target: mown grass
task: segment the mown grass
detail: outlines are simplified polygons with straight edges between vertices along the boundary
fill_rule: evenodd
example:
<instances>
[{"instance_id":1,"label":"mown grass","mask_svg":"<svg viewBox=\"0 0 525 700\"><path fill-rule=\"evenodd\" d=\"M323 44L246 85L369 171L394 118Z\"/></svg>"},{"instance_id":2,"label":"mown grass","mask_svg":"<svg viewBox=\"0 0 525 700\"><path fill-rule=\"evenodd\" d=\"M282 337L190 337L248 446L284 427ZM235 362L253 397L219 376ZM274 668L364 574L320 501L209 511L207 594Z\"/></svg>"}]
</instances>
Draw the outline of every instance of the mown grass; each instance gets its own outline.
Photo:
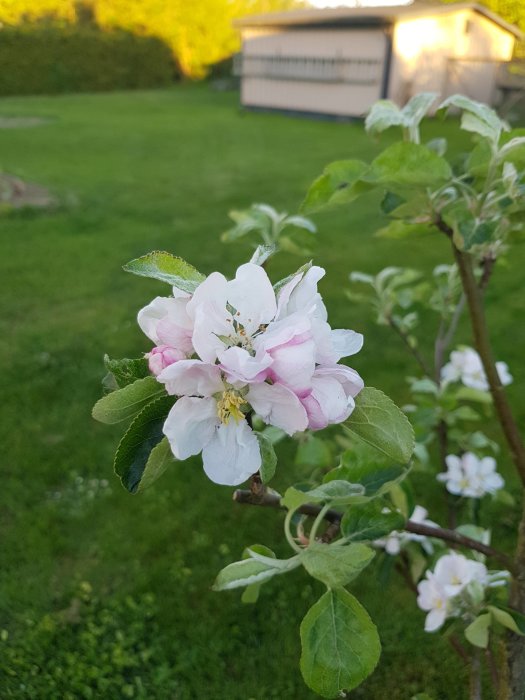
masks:
<instances>
[{"instance_id":1,"label":"mown grass","mask_svg":"<svg viewBox=\"0 0 525 700\"><path fill-rule=\"evenodd\" d=\"M203 87L181 87L174 90L97 95L4 99L0 104L1 115L51 117L39 128L0 131L0 167L47 186L61 198L61 207L47 214L17 213L0 220L2 242L0 316L2 471L0 610L2 625L0 664L2 697L35 698L214 698L227 700L313 698L300 679L298 623L321 589L299 572L267 584L256 607L242 606L237 591L220 595L209 590L216 571L239 556L244 546L260 541L284 553L280 514L232 505L230 490L208 482L197 459L179 464L143 496L129 497L112 474L111 459L120 431L95 424L89 413L99 395L103 356L137 356L149 348L134 322L137 310L164 289L161 284L124 274L121 264L154 248L174 251L206 273L219 269L230 275L249 253L247 246L221 246L217 236L228 226L226 212L260 200L295 213L310 182L330 160L351 157L371 158L380 146L366 138L361 125L306 121L279 116L239 112L236 95L215 93ZM369 384L382 388L401 403L406 397L403 375L414 371L397 340L373 323L369 310L353 305L343 296L350 270L374 272L387 265L411 265L427 271L449 257L446 241L430 239L395 243L371 237L382 222L374 198L365 198L347 209L317 217L320 231L316 261L328 270L322 288L334 326L350 327L366 333L366 347L353 363ZM378 569L371 568L353 588L380 627L384 651L377 673L351 697L404 700L425 689L432 698L463 699L465 671L445 642L423 632L423 618L411 594L395 576L378 586ZM524 250L518 247L496 274L488 299L497 356L509 362L516 379L510 394L523 419L523 278ZM282 447L278 487L301 477L290 446ZM442 505L441 492L421 478L414 480L419 501L433 493L432 517L439 521ZM428 138L444 130L456 150L469 144L453 123L427 125ZM495 510L497 537L508 538L514 524L514 513ZM270 265L276 280L302 263L285 254ZM422 347L430 352L432 319L424 319Z\"/></svg>"}]
</instances>

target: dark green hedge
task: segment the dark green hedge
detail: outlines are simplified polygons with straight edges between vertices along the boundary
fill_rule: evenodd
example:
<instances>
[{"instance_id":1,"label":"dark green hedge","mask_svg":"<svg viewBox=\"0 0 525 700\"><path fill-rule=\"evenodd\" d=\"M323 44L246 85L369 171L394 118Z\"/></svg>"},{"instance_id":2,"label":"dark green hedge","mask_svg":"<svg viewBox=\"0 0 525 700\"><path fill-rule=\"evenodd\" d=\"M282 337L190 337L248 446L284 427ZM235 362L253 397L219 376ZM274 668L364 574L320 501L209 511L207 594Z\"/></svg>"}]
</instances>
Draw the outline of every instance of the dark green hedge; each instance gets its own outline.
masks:
<instances>
[{"instance_id":1,"label":"dark green hedge","mask_svg":"<svg viewBox=\"0 0 525 700\"><path fill-rule=\"evenodd\" d=\"M103 32L94 27L56 27L47 25L0 29L0 95L56 93L82 91L97 91L154 87L169 84L177 75L171 50L164 43L154 38L136 36L123 32Z\"/></svg>"}]
</instances>

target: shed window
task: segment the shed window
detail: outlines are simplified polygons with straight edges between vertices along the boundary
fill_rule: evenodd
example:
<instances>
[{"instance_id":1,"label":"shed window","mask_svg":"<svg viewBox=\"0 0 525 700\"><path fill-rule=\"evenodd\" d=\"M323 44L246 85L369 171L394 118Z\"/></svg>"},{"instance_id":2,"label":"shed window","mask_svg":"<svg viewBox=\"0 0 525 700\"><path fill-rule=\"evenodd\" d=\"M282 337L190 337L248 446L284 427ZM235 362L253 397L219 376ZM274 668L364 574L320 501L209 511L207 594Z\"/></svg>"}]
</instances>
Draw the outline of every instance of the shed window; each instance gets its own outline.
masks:
<instances>
[{"instance_id":1,"label":"shed window","mask_svg":"<svg viewBox=\"0 0 525 700\"><path fill-rule=\"evenodd\" d=\"M249 55L239 54L236 58L234 69L236 75L244 77L256 77L277 80L292 80L370 85L380 83L382 76L382 67L383 63L381 59L359 58L325 57L275 55Z\"/></svg>"}]
</instances>

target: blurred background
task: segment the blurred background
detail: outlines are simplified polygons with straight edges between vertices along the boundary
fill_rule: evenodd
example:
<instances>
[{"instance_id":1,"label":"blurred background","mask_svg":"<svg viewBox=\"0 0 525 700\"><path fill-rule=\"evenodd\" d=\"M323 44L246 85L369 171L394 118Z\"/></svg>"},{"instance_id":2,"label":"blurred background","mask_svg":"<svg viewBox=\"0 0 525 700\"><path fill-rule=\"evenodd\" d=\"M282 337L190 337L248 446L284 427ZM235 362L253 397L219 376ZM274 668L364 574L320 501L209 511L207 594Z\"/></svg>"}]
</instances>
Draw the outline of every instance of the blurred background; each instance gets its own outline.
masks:
<instances>
[{"instance_id":1,"label":"blurred background","mask_svg":"<svg viewBox=\"0 0 525 700\"><path fill-rule=\"evenodd\" d=\"M222 246L219 235L229 227L228 212L261 201L295 214L310 183L330 160L372 157L396 135L388 133L379 144L365 136L362 121L319 120L241 110L238 77L232 76L233 56L240 50L240 32L231 25L236 17L313 6L286 0L0 0L0 265L1 450L0 529L0 698L109 698L265 700L314 698L300 679L298 624L322 588L297 570L286 582L275 579L266 585L256 606L242 605L237 591L219 594L209 590L217 571L240 556L245 545L262 542L284 555L281 514L232 504L230 490L207 481L198 458L176 465L146 493L130 497L111 470L120 431L93 422L90 409L100 395L104 355L137 357L150 349L135 322L137 310L167 289L160 283L124 274L122 264L155 248L178 254L207 274L217 269L229 275L252 254L249 245ZM400 343L375 324L370 312L344 297L352 269L373 273L388 265L408 265L427 271L449 257L445 242L376 240L372 234L384 223L373 195L343 210L317 216L318 244L314 260L328 270L321 287L334 327L352 328L365 334L365 349L352 360L367 383L387 391L400 405L407 397L402 377L413 371ZM460 700L465 671L444 640L423 633L423 614L402 581L378 563L354 588L379 627L384 649L379 669L352 698L404 700L424 690L434 699ZM521 246L496 273L487 298L497 358L508 362L516 380L509 392L521 418L525 418L523 354L523 275L525 252ZM513 89L496 96L514 127L525 126L520 76L523 42L515 41ZM292 442L279 444L280 466L275 489L301 479L309 470ZM443 134L458 153L467 137L453 120L427 122L423 129L425 140ZM494 0L485 6L525 31L523 0ZM510 507L487 502L501 539L511 536L515 515ZM285 276L305 261L285 252L268 266L274 281ZM439 523L443 507L439 484L421 490L437 494L430 516ZM423 351L430 351L434 318L424 322ZM512 470L500 466L512 490ZM326 466L334 465L334 455L325 454ZM464 328L459 340L470 341Z\"/></svg>"}]
</instances>

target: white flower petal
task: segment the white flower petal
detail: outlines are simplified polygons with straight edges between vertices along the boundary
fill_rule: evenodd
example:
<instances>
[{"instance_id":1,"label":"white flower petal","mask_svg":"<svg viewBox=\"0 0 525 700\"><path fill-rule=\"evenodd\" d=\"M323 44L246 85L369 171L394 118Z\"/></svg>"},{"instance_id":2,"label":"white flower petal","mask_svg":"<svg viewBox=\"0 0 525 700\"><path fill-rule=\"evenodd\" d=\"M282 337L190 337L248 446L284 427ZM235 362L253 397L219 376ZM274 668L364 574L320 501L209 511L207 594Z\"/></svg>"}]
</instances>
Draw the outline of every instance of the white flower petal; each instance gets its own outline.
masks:
<instances>
[{"instance_id":1,"label":"white flower petal","mask_svg":"<svg viewBox=\"0 0 525 700\"><path fill-rule=\"evenodd\" d=\"M298 282L295 278L290 282L280 291L279 298L279 319L298 311L304 313L313 314L326 321L326 309L317 290L317 285L319 281L325 274L325 270L317 266L312 266L309 270L300 277Z\"/></svg>"},{"instance_id":2,"label":"white flower petal","mask_svg":"<svg viewBox=\"0 0 525 700\"><path fill-rule=\"evenodd\" d=\"M217 428L219 421L217 414L217 405L215 399L207 398L182 397L175 404L168 415L163 427L163 431L170 443L172 452L178 459L183 460L200 452L211 440Z\"/></svg>"},{"instance_id":3,"label":"white flower petal","mask_svg":"<svg viewBox=\"0 0 525 700\"><path fill-rule=\"evenodd\" d=\"M424 628L426 632L433 632L438 630L444 623L446 619L446 610L442 608L438 608L430 611L426 617L425 622Z\"/></svg>"},{"instance_id":4,"label":"white flower petal","mask_svg":"<svg viewBox=\"0 0 525 700\"><path fill-rule=\"evenodd\" d=\"M226 424L221 424L203 450L203 467L208 477L217 484L228 485L237 485L245 481L253 474L258 471L261 465L261 458L258 440L244 419L237 423L233 418Z\"/></svg>"},{"instance_id":5,"label":"white flower petal","mask_svg":"<svg viewBox=\"0 0 525 700\"><path fill-rule=\"evenodd\" d=\"M224 310L217 305L211 302L204 302L194 310L195 318L195 322L192 340L195 350L203 362L214 363L220 353L224 351L227 347L220 337L221 336L229 337L232 332L232 324L228 322L228 314L224 306Z\"/></svg>"},{"instance_id":6,"label":"white flower petal","mask_svg":"<svg viewBox=\"0 0 525 700\"><path fill-rule=\"evenodd\" d=\"M356 371L345 365L338 364L331 366L318 366L315 373L315 377L322 378L331 377L336 379L342 386L347 396L355 398L364 387L364 381Z\"/></svg>"},{"instance_id":7,"label":"white flower petal","mask_svg":"<svg viewBox=\"0 0 525 700\"><path fill-rule=\"evenodd\" d=\"M332 343L335 357L333 362L338 362L341 358L353 355L357 353L362 349L364 341L363 335L352 330L336 329L331 332Z\"/></svg>"},{"instance_id":8,"label":"white flower petal","mask_svg":"<svg viewBox=\"0 0 525 700\"><path fill-rule=\"evenodd\" d=\"M272 363L269 369L269 375L274 381L285 385L299 395L307 393L310 389L315 368L315 345L313 339L308 339L302 342L295 343L294 339L288 344L272 349L269 354L272 359Z\"/></svg>"},{"instance_id":9,"label":"white flower petal","mask_svg":"<svg viewBox=\"0 0 525 700\"><path fill-rule=\"evenodd\" d=\"M279 346L287 344L295 338L306 336L310 337L311 327L311 322L306 314L297 312L288 316L282 320L271 322L264 333L260 334L254 341L254 346L258 352L265 351L267 352Z\"/></svg>"},{"instance_id":10,"label":"white flower petal","mask_svg":"<svg viewBox=\"0 0 525 700\"><path fill-rule=\"evenodd\" d=\"M401 548L401 543L399 535L396 533L391 533L386 539L385 545L385 549L386 553L392 556L396 556L400 552Z\"/></svg>"},{"instance_id":11,"label":"white flower petal","mask_svg":"<svg viewBox=\"0 0 525 700\"><path fill-rule=\"evenodd\" d=\"M177 299L169 297L156 297L152 302L139 311L137 318L138 323L142 331L157 345L168 345L185 353L192 353L191 339L192 331L192 322L187 313L187 299Z\"/></svg>"},{"instance_id":12,"label":"white flower petal","mask_svg":"<svg viewBox=\"0 0 525 700\"><path fill-rule=\"evenodd\" d=\"M227 300L227 280L221 273L215 272L207 277L197 288L187 306L187 310L190 318L195 319L196 311L202 304L211 303L225 308Z\"/></svg>"},{"instance_id":13,"label":"white flower petal","mask_svg":"<svg viewBox=\"0 0 525 700\"><path fill-rule=\"evenodd\" d=\"M412 514L410 520L417 523L423 523L427 519L428 513L427 509L419 505L416 505Z\"/></svg>"},{"instance_id":14,"label":"white flower petal","mask_svg":"<svg viewBox=\"0 0 525 700\"><path fill-rule=\"evenodd\" d=\"M168 394L182 396L200 396L209 397L223 390L224 386L221 378L221 374L219 366L202 362L199 360L181 360L164 368L157 378L159 382L165 384Z\"/></svg>"},{"instance_id":15,"label":"white flower petal","mask_svg":"<svg viewBox=\"0 0 525 700\"><path fill-rule=\"evenodd\" d=\"M499 361L501 362L496 362L496 368L501 382L503 386L509 385L513 382L513 378L509 370L507 363Z\"/></svg>"},{"instance_id":16,"label":"white flower petal","mask_svg":"<svg viewBox=\"0 0 525 700\"><path fill-rule=\"evenodd\" d=\"M276 315L277 307L274 290L266 272L261 266L251 263L247 263L238 268L235 279L228 283L227 300L239 313L238 319L249 335L255 332L261 324L269 324Z\"/></svg>"},{"instance_id":17,"label":"white flower petal","mask_svg":"<svg viewBox=\"0 0 525 700\"><path fill-rule=\"evenodd\" d=\"M272 359L269 355L265 353L255 357L249 354L244 348L236 347L231 347L219 354L220 367L225 373L228 382L246 384L246 383L264 381L268 373L267 370L272 363Z\"/></svg>"},{"instance_id":18,"label":"white flower petal","mask_svg":"<svg viewBox=\"0 0 525 700\"><path fill-rule=\"evenodd\" d=\"M251 385L246 398L255 411L266 423L282 429L290 435L306 429L308 424L308 418L305 410L298 398L292 391L283 385L263 383Z\"/></svg>"}]
</instances>

